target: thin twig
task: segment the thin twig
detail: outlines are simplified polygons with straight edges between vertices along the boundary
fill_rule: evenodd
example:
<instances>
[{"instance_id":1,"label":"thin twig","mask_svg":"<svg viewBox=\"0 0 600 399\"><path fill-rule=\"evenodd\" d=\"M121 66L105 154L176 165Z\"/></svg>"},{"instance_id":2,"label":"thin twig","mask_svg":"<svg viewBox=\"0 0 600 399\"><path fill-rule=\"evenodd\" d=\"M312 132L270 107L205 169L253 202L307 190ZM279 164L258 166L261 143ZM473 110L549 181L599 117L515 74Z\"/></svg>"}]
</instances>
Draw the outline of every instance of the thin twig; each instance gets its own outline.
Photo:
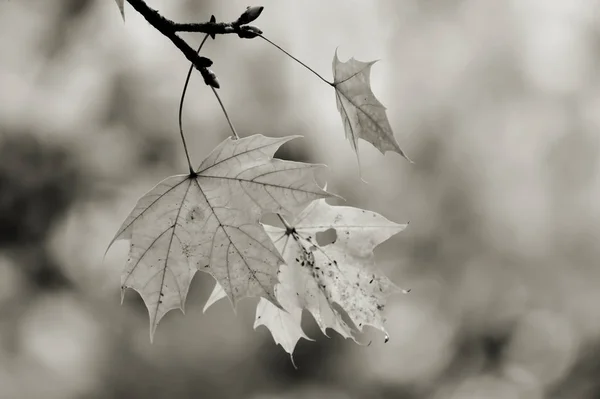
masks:
<instances>
[{"instance_id":1,"label":"thin twig","mask_svg":"<svg viewBox=\"0 0 600 399\"><path fill-rule=\"evenodd\" d=\"M264 36L265 35L259 34L261 35L257 35L281 51L295 61L311 72L315 75L321 80L331 86L335 85L324 78L318 73L314 70L298 59L285 50L281 47Z\"/></svg>"},{"instance_id":2,"label":"thin twig","mask_svg":"<svg viewBox=\"0 0 600 399\"><path fill-rule=\"evenodd\" d=\"M187 147L182 125L182 114L184 101L191 75L194 68L194 64L191 64L184 84L181 97L179 106L178 119L180 134L188 164L190 172L190 174L194 174L194 170L192 165ZM209 34L206 34L198 48L196 53L199 54L204 44L209 36Z\"/></svg>"}]
</instances>

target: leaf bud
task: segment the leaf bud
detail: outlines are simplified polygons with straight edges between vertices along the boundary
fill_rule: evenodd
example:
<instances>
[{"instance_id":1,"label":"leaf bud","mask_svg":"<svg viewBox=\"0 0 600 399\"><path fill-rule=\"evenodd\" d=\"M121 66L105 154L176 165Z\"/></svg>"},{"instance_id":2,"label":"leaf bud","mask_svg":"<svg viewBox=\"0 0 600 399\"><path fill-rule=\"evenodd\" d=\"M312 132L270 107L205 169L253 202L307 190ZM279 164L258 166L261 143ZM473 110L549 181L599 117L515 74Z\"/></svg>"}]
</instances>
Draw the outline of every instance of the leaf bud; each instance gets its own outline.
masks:
<instances>
[{"instance_id":1,"label":"leaf bud","mask_svg":"<svg viewBox=\"0 0 600 399\"><path fill-rule=\"evenodd\" d=\"M213 71L208 68L203 68L201 71L205 84L214 88L219 89L220 87L217 76L216 75Z\"/></svg>"},{"instance_id":2,"label":"leaf bud","mask_svg":"<svg viewBox=\"0 0 600 399\"><path fill-rule=\"evenodd\" d=\"M211 15L210 22L212 23L216 23L216 17L213 15ZM215 38L215 34L213 33L209 33L210 37L214 40Z\"/></svg>"},{"instance_id":3,"label":"leaf bud","mask_svg":"<svg viewBox=\"0 0 600 399\"><path fill-rule=\"evenodd\" d=\"M247 24L255 20L259 17L262 12L264 8L263 6L255 6L251 7L249 6L234 24L239 26Z\"/></svg>"}]
</instances>

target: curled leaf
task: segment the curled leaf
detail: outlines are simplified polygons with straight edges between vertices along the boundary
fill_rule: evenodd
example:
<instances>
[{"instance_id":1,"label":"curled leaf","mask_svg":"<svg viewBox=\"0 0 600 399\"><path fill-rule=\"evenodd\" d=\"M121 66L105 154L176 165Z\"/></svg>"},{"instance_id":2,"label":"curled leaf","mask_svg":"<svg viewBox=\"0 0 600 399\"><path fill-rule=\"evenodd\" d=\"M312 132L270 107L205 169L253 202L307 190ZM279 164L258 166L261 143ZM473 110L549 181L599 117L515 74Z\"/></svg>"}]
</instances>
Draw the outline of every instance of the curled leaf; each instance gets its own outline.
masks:
<instances>
[{"instance_id":1,"label":"curled leaf","mask_svg":"<svg viewBox=\"0 0 600 399\"><path fill-rule=\"evenodd\" d=\"M386 114L386 109L375 96L371 89L370 76L371 67L377 61L362 62L352 58L345 62L339 61L336 50L333 61L333 72L334 80L333 84L336 94L336 103L342 119L346 136L359 160L358 149L358 139L360 138L370 143L383 154L387 151L397 152L411 162L399 145L395 138L390 124Z\"/></svg>"}]
</instances>

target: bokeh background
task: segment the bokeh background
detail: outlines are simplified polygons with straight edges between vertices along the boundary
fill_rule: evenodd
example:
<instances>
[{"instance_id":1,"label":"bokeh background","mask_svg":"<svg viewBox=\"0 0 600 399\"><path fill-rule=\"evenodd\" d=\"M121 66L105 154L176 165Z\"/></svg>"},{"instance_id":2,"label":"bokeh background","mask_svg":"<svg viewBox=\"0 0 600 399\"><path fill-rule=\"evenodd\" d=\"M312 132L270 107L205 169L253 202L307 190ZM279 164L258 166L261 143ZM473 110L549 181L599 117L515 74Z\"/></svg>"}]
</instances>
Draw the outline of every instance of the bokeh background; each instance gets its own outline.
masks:
<instances>
[{"instance_id":1,"label":"bokeh background","mask_svg":"<svg viewBox=\"0 0 600 399\"><path fill-rule=\"evenodd\" d=\"M300 341L294 355L298 370L264 327L252 330L256 299L243 300L236 315L225 300L201 314L213 284L211 276L198 272L187 300L186 315L171 311L159 325L154 344L149 343L147 310L133 290L120 306L119 283L128 243L117 243L103 260L105 248L138 197L168 175L187 172L177 130L178 102L188 65L181 54L127 5L125 25L113 0L0 0L0 398L247 398L252 399L349 398L566 398L600 398L600 166L598 162L600 147L600 0L486 0L288 1L262 0L266 10L256 23L272 39L330 79L332 57L338 45L340 58L381 59L372 69L373 90L386 107L400 145L416 163L412 165L393 152L383 156L361 141L364 184L360 181L355 156L345 138L332 89L262 40L220 37L204 46L222 85L220 93L241 135L304 135L283 147L279 157L328 164L329 188L347 199L347 204L373 210L397 222L411 221L409 228L381 246L376 253L381 269L411 294L392 298L386 309L391 340L385 345L381 333L368 331L369 347L321 334L310 317L304 319L307 332L316 342ZM185 105L184 123L195 164L230 133L215 98L195 72ZM248 6L247 1L146 0L165 15L178 21L233 20ZM195 47L202 36L190 34L184 37Z\"/></svg>"}]
</instances>

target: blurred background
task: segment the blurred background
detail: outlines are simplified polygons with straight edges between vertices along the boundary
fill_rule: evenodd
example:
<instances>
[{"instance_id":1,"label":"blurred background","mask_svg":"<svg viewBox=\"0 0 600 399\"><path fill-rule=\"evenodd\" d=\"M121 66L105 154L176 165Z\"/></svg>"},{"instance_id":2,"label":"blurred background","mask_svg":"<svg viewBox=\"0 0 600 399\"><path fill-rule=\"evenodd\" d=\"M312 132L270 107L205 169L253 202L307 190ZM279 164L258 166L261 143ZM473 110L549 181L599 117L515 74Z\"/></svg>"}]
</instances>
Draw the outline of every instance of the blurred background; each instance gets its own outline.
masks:
<instances>
[{"instance_id":1,"label":"blurred background","mask_svg":"<svg viewBox=\"0 0 600 399\"><path fill-rule=\"evenodd\" d=\"M600 176L598 131L600 126L600 0L489 0L285 1L263 0L265 10L256 23L269 37L329 79L336 46L341 59L380 60L372 69L373 91L386 107L399 144L416 163L412 165L393 152L383 156L363 141L360 146L365 184L360 181L354 153L346 141L332 89L262 40L242 40L232 35L208 41L203 52L212 59L222 87L220 94L241 135L304 135L284 146L278 157L330 165L326 176L330 189L347 199L347 204L373 210L397 222L411 221L408 229L382 245L375 251L381 269L412 294L390 298L386 311L391 339L386 345L380 332L368 331L369 347L321 334L310 316L304 320L306 332L317 342L299 341L294 357L298 370L264 327L252 330L256 299L243 300L236 315L226 300L201 313L214 283L208 274L197 273L188 297L185 315L171 311L159 325L153 345L149 343L147 311L137 294L130 290L120 306L120 274L126 260L127 242L116 243L103 261L106 246L138 198L166 176L187 172L177 130L178 103L188 66L182 54L127 5L125 25L113 0L0 0L0 398L246 398L250 399L351 398L600 398ZM214 97L194 72L184 111L184 126L195 165L231 133ZM235 20L248 4L244 1L148 0L148 4L177 21ZM202 35L184 35L196 47Z\"/></svg>"}]
</instances>

